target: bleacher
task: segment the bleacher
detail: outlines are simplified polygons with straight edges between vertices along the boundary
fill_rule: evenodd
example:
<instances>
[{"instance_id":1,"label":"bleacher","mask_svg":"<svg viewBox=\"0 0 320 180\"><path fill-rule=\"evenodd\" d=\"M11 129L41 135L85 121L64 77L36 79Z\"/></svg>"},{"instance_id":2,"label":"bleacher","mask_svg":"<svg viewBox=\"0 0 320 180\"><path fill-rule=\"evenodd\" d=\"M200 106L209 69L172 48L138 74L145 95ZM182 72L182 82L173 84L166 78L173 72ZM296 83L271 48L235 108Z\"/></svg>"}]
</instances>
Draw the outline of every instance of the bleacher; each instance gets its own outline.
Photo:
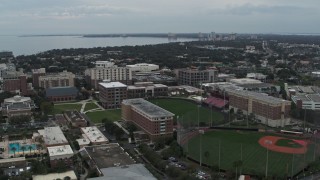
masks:
<instances>
[{"instance_id":1,"label":"bleacher","mask_svg":"<svg viewBox=\"0 0 320 180\"><path fill-rule=\"evenodd\" d=\"M228 101L220 98L212 97L208 97L207 99L203 101L204 103L210 106L218 108L223 108L224 106L228 104Z\"/></svg>"}]
</instances>

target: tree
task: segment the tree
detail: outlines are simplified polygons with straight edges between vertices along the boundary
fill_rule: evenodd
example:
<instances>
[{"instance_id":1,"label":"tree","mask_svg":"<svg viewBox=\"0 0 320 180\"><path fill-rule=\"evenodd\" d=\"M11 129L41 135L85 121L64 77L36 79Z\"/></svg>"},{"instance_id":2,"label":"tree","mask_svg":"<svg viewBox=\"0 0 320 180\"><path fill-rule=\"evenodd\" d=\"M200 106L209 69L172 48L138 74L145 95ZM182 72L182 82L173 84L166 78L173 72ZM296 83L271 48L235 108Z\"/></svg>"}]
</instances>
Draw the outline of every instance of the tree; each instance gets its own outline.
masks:
<instances>
[{"instance_id":1,"label":"tree","mask_svg":"<svg viewBox=\"0 0 320 180\"><path fill-rule=\"evenodd\" d=\"M21 149L23 151L23 155L25 155L25 153L26 147L24 146L22 146Z\"/></svg>"},{"instance_id":2,"label":"tree","mask_svg":"<svg viewBox=\"0 0 320 180\"><path fill-rule=\"evenodd\" d=\"M29 123L31 121L31 117L30 116L22 115L20 116L14 116L9 119L10 124L17 125L23 124L25 123Z\"/></svg>"},{"instance_id":3,"label":"tree","mask_svg":"<svg viewBox=\"0 0 320 180\"><path fill-rule=\"evenodd\" d=\"M121 128L117 127L114 131L115 136L117 140L120 140L122 137L124 133L124 132Z\"/></svg>"},{"instance_id":4,"label":"tree","mask_svg":"<svg viewBox=\"0 0 320 180\"><path fill-rule=\"evenodd\" d=\"M74 148L77 150L81 149L80 148L78 141L73 141Z\"/></svg>"},{"instance_id":5,"label":"tree","mask_svg":"<svg viewBox=\"0 0 320 180\"><path fill-rule=\"evenodd\" d=\"M49 114L51 111L52 113L52 111L54 107L52 103L51 102L43 101L45 102L41 102L40 107L41 111L45 114Z\"/></svg>"},{"instance_id":6,"label":"tree","mask_svg":"<svg viewBox=\"0 0 320 180\"><path fill-rule=\"evenodd\" d=\"M33 149L31 145L29 146L28 147L30 153L31 155L31 150Z\"/></svg>"},{"instance_id":7,"label":"tree","mask_svg":"<svg viewBox=\"0 0 320 180\"><path fill-rule=\"evenodd\" d=\"M16 147L12 147L11 150L12 151L14 152L14 156L15 158L16 149L17 151Z\"/></svg>"}]
</instances>

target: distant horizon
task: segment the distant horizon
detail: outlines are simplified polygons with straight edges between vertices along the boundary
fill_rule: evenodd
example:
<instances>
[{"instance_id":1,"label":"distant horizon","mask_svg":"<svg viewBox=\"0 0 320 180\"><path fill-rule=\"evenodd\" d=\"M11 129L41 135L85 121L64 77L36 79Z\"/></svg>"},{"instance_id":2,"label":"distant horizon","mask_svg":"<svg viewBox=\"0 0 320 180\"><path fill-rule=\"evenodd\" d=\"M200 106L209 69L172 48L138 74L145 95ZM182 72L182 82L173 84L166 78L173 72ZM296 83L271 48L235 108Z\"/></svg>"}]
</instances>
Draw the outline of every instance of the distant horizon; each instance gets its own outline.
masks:
<instances>
[{"instance_id":1,"label":"distant horizon","mask_svg":"<svg viewBox=\"0 0 320 180\"><path fill-rule=\"evenodd\" d=\"M174 34L196 34L200 33L204 34L208 34L215 31L212 31L208 32L135 32L129 33L131 32L125 33L40 33L20 34L0 34L0 36L48 36L74 36L93 35L163 35L171 33ZM320 32L317 33L313 32L265 32L261 32L257 33L251 32L242 33L234 32L214 32L217 34L230 34L234 33L240 35L288 35L320 35Z\"/></svg>"}]
</instances>

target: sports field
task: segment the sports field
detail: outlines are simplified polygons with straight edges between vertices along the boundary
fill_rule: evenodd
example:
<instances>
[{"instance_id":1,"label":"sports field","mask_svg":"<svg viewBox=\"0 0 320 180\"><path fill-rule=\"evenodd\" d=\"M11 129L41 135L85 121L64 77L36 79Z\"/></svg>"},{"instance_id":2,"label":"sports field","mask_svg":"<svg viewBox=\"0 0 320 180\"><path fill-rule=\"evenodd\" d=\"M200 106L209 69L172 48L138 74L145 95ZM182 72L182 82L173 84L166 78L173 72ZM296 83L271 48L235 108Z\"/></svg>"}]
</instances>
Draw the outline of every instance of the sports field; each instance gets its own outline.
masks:
<instances>
[{"instance_id":1,"label":"sports field","mask_svg":"<svg viewBox=\"0 0 320 180\"><path fill-rule=\"evenodd\" d=\"M52 113L54 114L63 113L63 111L70 110L76 110L80 111L80 110L82 106L82 104L70 104L64 103L66 104L56 104L55 103L54 108Z\"/></svg>"},{"instance_id":2,"label":"sports field","mask_svg":"<svg viewBox=\"0 0 320 180\"><path fill-rule=\"evenodd\" d=\"M180 99L153 99L149 101L171 112L177 116L179 116L179 122L184 124L188 123L192 123L193 125L197 125L198 121L198 105L192 102L186 100ZM213 122L213 124L219 124L223 123L224 117L222 113L216 110L212 110L212 113L209 108L203 107L199 107L199 118L200 122L209 123L211 123L211 118Z\"/></svg>"},{"instance_id":3,"label":"sports field","mask_svg":"<svg viewBox=\"0 0 320 180\"><path fill-rule=\"evenodd\" d=\"M219 166L219 151L220 153L220 168L226 170L235 171L234 161L242 160L243 163L241 167L238 167L238 170L242 169L242 173L254 174L264 176L266 172L267 156L268 158L268 176L272 176L281 177L294 175L304 168L308 162L312 162L318 155L318 149L311 140L308 140L307 148L307 152L302 154L283 153L272 150L261 146L258 141L263 137L278 136L278 135L257 132L229 131L209 131L211 132L206 132L202 135L196 135L183 145L185 150L189 156L198 161L199 161L201 153L202 157L202 162L211 166L213 165L217 167ZM281 140L274 146L283 146L284 149L291 149L299 145L292 144L290 140ZM293 141L301 142L301 139L294 137ZM202 149L200 154L200 143Z\"/></svg>"}]
</instances>

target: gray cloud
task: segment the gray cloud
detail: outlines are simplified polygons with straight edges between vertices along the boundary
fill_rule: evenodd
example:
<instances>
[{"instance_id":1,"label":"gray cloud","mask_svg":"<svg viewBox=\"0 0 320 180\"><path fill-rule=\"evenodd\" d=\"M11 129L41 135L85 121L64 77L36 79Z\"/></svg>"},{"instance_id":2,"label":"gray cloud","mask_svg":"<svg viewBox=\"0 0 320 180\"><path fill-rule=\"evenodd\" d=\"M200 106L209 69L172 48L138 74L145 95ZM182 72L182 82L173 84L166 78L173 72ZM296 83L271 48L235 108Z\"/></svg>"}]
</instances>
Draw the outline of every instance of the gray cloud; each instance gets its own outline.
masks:
<instances>
[{"instance_id":1,"label":"gray cloud","mask_svg":"<svg viewBox=\"0 0 320 180\"><path fill-rule=\"evenodd\" d=\"M292 32L297 30L307 32L315 32L320 29L320 25L313 22L317 22L320 16L320 0L314 0L244 0L163 0L159 1L145 0L45 0L0 0L0 34L16 33L18 34L47 33L113 33L118 32L122 33L139 32L208 32L214 30L218 32L274 32L285 31Z\"/></svg>"}]
</instances>

